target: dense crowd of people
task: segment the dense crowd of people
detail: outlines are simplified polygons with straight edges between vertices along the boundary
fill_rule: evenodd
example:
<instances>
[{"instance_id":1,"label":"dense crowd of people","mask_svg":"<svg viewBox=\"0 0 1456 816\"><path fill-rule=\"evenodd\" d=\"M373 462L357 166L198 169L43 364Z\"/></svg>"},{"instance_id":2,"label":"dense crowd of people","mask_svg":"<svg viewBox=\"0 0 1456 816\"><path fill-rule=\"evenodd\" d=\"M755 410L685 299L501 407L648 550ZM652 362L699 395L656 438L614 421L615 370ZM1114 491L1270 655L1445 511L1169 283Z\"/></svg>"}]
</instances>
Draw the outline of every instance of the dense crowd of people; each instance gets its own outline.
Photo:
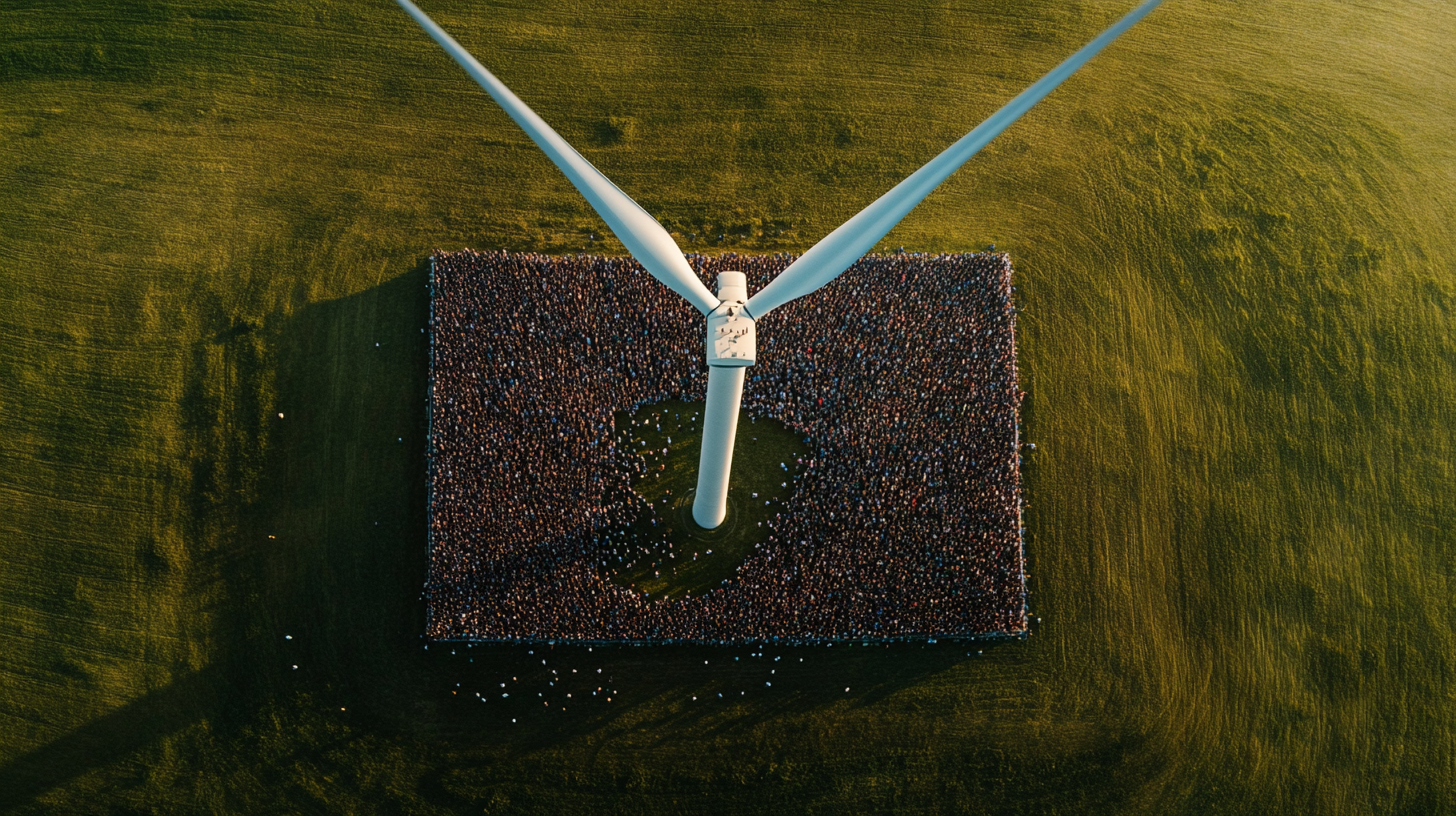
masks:
<instances>
[{"instance_id":1,"label":"dense crowd of people","mask_svg":"<svg viewBox=\"0 0 1456 816\"><path fill-rule=\"evenodd\" d=\"M662 601L612 583L605 565L640 512L656 512L629 488L642 456L617 446L612 417L667 398L702 400L706 384L702 315L628 259L464 251L435 255L432 276L430 429L430 573L427 585L430 637L511 640L809 641L1025 633L1027 620L1020 508L1019 405L1010 263L1003 253L867 256L830 285L776 310L757 324L758 363L748 370L742 410L778 420L806 436L814 452L804 463L800 486L734 579L704 595ZM792 255L688 257L712 290L719 271L743 271L755 292L793 261Z\"/></svg>"}]
</instances>

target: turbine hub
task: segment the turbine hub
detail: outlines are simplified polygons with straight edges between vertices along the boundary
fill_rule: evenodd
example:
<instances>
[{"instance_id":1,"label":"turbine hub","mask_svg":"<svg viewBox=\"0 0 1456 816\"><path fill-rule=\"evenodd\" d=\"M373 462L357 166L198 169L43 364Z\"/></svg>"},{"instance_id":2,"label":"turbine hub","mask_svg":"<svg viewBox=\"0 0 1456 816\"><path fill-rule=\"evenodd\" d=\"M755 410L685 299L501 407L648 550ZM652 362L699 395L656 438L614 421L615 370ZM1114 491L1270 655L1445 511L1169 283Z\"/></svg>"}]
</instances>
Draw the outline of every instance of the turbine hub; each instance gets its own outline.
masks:
<instances>
[{"instance_id":1,"label":"turbine hub","mask_svg":"<svg viewBox=\"0 0 1456 816\"><path fill-rule=\"evenodd\" d=\"M756 357L756 334L754 321L747 313L745 307L747 296L746 274L739 272L722 272L718 279L718 297L723 302L707 316L706 359L709 366L726 367L742 367L754 365Z\"/></svg>"}]
</instances>

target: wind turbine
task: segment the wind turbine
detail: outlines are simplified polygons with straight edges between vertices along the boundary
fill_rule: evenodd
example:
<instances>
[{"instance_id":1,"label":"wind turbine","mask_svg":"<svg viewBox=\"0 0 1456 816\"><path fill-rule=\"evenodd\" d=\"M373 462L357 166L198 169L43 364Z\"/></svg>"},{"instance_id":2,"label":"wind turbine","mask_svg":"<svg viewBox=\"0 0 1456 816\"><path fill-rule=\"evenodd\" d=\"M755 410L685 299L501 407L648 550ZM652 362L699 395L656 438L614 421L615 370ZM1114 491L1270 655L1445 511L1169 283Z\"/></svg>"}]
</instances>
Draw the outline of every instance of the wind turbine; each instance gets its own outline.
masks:
<instances>
[{"instance_id":1,"label":"wind turbine","mask_svg":"<svg viewBox=\"0 0 1456 816\"><path fill-rule=\"evenodd\" d=\"M698 484L693 506L693 520L704 528L716 528L726 516L727 492L745 372L756 360L755 322L785 303L811 293L838 277L882 238L945 179L1097 53L1160 4L1161 0L1147 0L1067 59L925 165L822 239L750 298L744 272L720 272L716 297L695 275L673 238L661 225L584 158L410 0L396 1L498 103L578 189L636 260L656 279L680 295L707 317L706 358L709 369Z\"/></svg>"}]
</instances>

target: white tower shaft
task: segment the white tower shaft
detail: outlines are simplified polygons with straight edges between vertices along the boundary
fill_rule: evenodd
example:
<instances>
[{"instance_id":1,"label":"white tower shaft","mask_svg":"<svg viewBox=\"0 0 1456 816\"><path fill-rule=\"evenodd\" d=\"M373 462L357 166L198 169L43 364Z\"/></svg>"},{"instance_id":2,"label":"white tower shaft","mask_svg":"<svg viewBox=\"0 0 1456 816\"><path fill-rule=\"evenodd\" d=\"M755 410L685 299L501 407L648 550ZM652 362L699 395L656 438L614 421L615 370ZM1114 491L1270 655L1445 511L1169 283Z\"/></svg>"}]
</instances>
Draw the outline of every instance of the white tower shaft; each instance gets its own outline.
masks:
<instances>
[{"instance_id":1,"label":"white tower shaft","mask_svg":"<svg viewBox=\"0 0 1456 816\"><path fill-rule=\"evenodd\" d=\"M697 492L693 504L693 520L703 528L717 528L725 519L727 508L727 494L746 367L729 367L711 366L709 372Z\"/></svg>"},{"instance_id":2,"label":"white tower shaft","mask_svg":"<svg viewBox=\"0 0 1456 816\"><path fill-rule=\"evenodd\" d=\"M723 523L727 510L727 494L746 367L752 365L756 357L756 335L754 322L743 308L747 297L747 282L745 273L728 271L720 274L718 280L720 305L707 317L706 356L709 369L697 489L693 506L693 520L702 527L712 529Z\"/></svg>"}]
</instances>

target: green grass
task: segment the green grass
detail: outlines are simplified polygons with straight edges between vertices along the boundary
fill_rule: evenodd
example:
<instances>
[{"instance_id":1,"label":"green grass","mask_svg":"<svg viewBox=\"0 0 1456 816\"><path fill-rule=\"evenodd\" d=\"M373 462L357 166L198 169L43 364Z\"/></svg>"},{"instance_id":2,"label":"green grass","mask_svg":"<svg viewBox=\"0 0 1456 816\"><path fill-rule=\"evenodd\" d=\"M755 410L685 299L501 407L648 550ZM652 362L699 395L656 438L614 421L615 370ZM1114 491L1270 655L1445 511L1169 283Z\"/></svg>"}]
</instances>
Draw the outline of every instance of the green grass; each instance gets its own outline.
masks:
<instances>
[{"instance_id":1,"label":"green grass","mask_svg":"<svg viewBox=\"0 0 1456 816\"><path fill-rule=\"evenodd\" d=\"M0 598L0 804L19 812L497 812L1436 813L1456 811L1456 499L1456 245L1455 11L1439 0L1358 4L1169 0L962 169L886 238L883 247L960 251L995 242L1018 268L1025 437L1039 446L1025 466L1034 632L975 653L932 647L822 649L770 655L697 648L549 649L550 666L514 647L422 649L425 259L437 246L577 251L605 229L535 148L386 0L156 3L17 1L0 11ZM631 195L699 251L805 249L1126 11L1130 2L814 3L485 3L433 0L425 8ZM562 679L576 705L535 704L572 668L613 678L611 704ZM480 704L473 692L517 682L522 693ZM772 656L787 679L764 687Z\"/></svg>"},{"instance_id":2,"label":"green grass","mask_svg":"<svg viewBox=\"0 0 1456 816\"><path fill-rule=\"evenodd\" d=\"M805 440L776 420L740 413L728 493L728 512L721 526L708 531L693 522L691 508L697 485L703 404L670 400L642 407L633 415L617 414L618 445L642 451L646 472L633 479L633 491L655 507L643 513L631 529L637 538L624 564L613 576L613 581L664 598L708 591L732 578L756 545L768 538L766 525L793 495L801 468L797 460L811 451Z\"/></svg>"}]
</instances>

